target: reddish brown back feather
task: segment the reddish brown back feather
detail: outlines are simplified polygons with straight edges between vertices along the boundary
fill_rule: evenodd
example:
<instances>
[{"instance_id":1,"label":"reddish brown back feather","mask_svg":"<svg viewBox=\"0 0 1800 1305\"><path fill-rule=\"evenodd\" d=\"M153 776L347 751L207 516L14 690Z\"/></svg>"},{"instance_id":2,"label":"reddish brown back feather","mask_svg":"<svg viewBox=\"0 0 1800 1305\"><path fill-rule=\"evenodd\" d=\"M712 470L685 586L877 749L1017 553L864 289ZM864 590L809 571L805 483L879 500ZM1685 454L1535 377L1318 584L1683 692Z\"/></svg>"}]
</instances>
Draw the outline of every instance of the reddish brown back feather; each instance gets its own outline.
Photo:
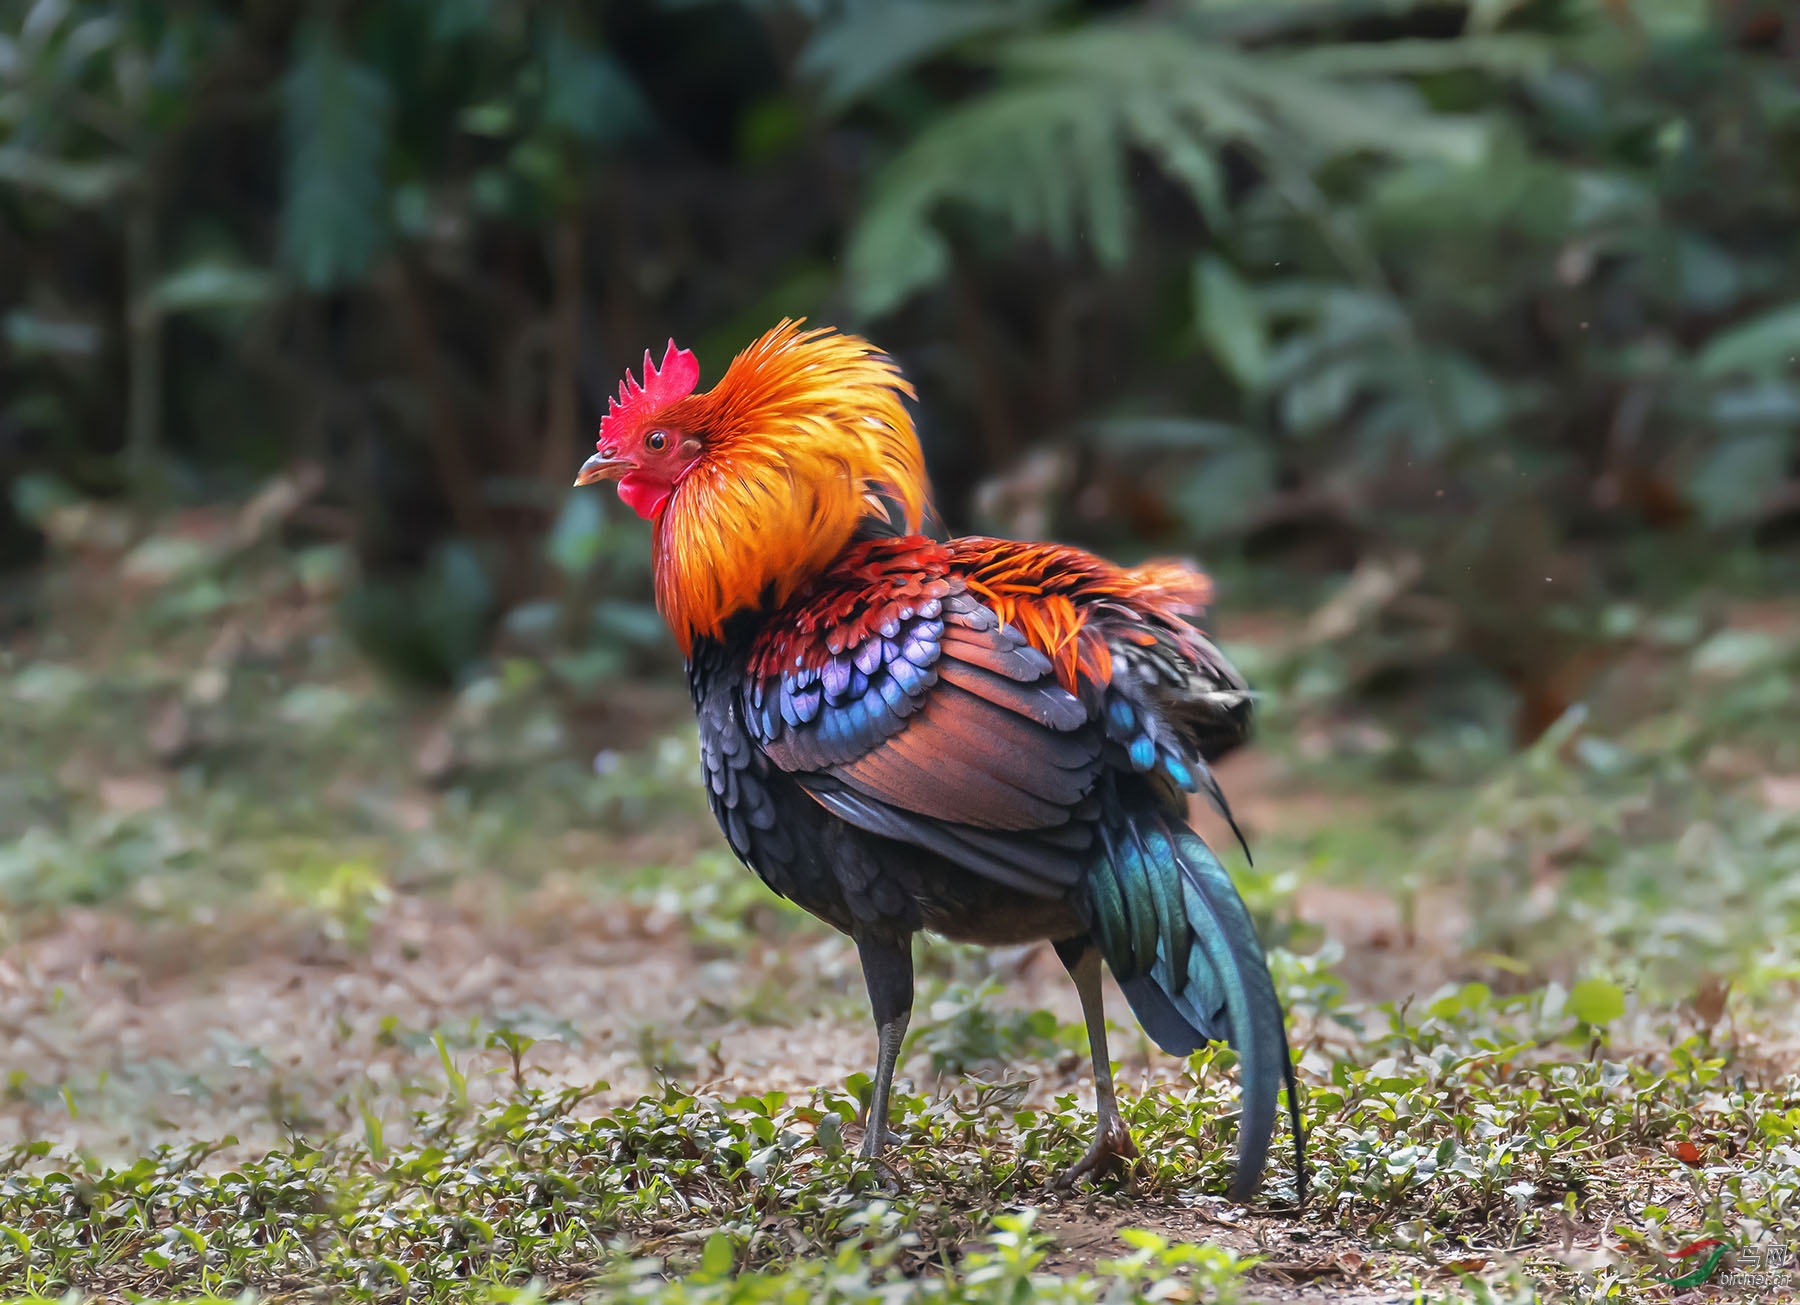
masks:
<instances>
[{"instance_id":1,"label":"reddish brown back feather","mask_svg":"<svg viewBox=\"0 0 1800 1305\"><path fill-rule=\"evenodd\" d=\"M1130 618L1148 616L1175 627L1202 611L1212 595L1210 579L1184 562L1159 560L1133 568L1122 568L1075 547L1048 543L1027 543L972 536L952 540L948 547L954 569L962 574L969 589L1055 663L1060 683L1074 693L1082 680L1105 685L1112 675L1106 637L1133 637ZM1093 626L1095 616L1110 611L1126 618L1104 634ZM1146 630L1137 637L1152 638Z\"/></svg>"}]
</instances>

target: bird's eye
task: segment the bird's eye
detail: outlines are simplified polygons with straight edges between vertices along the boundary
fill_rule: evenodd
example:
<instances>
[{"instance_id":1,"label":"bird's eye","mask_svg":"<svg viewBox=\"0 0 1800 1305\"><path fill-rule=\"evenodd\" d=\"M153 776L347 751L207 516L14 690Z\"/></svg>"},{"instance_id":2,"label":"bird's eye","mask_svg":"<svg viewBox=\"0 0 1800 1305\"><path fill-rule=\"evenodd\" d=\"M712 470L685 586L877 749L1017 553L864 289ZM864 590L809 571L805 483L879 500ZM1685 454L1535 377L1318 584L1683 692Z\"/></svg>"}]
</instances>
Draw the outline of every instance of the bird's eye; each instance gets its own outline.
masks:
<instances>
[{"instance_id":1,"label":"bird's eye","mask_svg":"<svg viewBox=\"0 0 1800 1305\"><path fill-rule=\"evenodd\" d=\"M660 452L667 448L669 438L666 432L659 430L650 433L646 440L646 445L651 451Z\"/></svg>"}]
</instances>

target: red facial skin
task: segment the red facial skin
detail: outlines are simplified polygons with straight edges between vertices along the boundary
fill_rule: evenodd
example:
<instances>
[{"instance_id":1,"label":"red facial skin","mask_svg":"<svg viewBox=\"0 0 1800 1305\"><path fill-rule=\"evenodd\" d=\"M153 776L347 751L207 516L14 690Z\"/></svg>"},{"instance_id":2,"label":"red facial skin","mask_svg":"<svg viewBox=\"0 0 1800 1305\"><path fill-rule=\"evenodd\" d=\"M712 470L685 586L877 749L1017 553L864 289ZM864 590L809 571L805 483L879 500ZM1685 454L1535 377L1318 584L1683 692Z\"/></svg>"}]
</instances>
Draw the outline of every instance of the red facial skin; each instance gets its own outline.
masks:
<instances>
[{"instance_id":1,"label":"red facial skin","mask_svg":"<svg viewBox=\"0 0 1800 1305\"><path fill-rule=\"evenodd\" d=\"M615 399L610 397L595 454L583 464L575 485L588 485L604 479L618 479L620 498L643 519L654 519L662 512L681 477L689 471L701 453L702 441L676 424L659 419L666 415L674 418L699 379L698 363L691 352L678 349L671 338L660 367L655 364L649 351L644 354L642 385L628 370Z\"/></svg>"},{"instance_id":2,"label":"red facial skin","mask_svg":"<svg viewBox=\"0 0 1800 1305\"><path fill-rule=\"evenodd\" d=\"M659 514L673 492L673 486L660 484L645 477L627 475L619 480L618 493L621 500L643 519L652 520Z\"/></svg>"},{"instance_id":3,"label":"red facial skin","mask_svg":"<svg viewBox=\"0 0 1800 1305\"><path fill-rule=\"evenodd\" d=\"M589 466L604 469L590 477L584 467L585 484L609 474L618 475L618 492L621 500L643 519L653 520L660 514L681 478L697 460L703 446L698 439L665 426L652 425L644 432L616 444L606 440Z\"/></svg>"}]
</instances>

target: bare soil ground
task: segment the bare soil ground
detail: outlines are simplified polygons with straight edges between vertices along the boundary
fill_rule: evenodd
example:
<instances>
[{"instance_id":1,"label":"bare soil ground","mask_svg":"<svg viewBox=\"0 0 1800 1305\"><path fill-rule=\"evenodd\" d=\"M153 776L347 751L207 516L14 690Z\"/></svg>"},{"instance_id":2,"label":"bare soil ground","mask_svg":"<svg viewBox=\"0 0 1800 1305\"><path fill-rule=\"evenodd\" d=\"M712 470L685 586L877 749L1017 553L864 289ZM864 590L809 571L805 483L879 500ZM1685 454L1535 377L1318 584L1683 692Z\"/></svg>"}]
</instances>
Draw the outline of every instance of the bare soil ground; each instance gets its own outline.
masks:
<instances>
[{"instance_id":1,"label":"bare soil ground","mask_svg":"<svg viewBox=\"0 0 1800 1305\"><path fill-rule=\"evenodd\" d=\"M514 1026L538 1038L529 1067L548 1084L609 1083L601 1102L639 1097L665 1073L722 1093L806 1090L865 1069L873 1047L853 948L823 929L729 945L696 941L675 913L653 906L595 899L554 880L519 902L468 885L446 898L403 893L386 906L357 947L323 935L315 923L239 907L189 923L153 923L105 909L69 909L51 930L0 951L0 1045L5 1063L24 1071L0 1101L0 1144L41 1137L106 1154L233 1135L246 1150L277 1144L291 1131L354 1126L359 1100L428 1079L439 1065L431 1030ZM1390 896L1317 884L1299 892L1295 914L1344 946L1340 972L1359 996L1378 1000L1428 990L1454 971L1460 913L1446 901L1406 930ZM1047 944L989 954L1010 1002L1075 1022L1081 1014L1072 988ZM1279 820L1329 819L1330 810L1311 800L1304 811L1262 791L1257 758L1229 762L1225 774L1249 829ZM1120 1079L1140 1085L1176 1075L1179 1065L1150 1048L1109 980ZM1076 1062L1039 1094L1093 1089L1086 1064ZM1214 816L1210 837L1230 837Z\"/></svg>"}]
</instances>

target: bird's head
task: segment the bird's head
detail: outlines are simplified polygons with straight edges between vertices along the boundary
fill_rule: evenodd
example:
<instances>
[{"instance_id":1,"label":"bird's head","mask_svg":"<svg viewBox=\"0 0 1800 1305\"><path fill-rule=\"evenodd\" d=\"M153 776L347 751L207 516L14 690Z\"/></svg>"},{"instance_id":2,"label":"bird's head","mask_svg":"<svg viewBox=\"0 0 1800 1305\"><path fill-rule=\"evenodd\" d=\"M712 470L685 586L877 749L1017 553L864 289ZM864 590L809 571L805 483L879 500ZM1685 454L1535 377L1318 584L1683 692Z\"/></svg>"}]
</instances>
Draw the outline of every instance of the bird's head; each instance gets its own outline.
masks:
<instances>
[{"instance_id":1,"label":"bird's head","mask_svg":"<svg viewBox=\"0 0 1800 1305\"><path fill-rule=\"evenodd\" d=\"M691 396L699 378L699 364L693 352L679 349L670 339L660 369L654 365L650 351L644 352L642 385L627 371L616 398L609 398L607 415L602 419L596 453L584 463L575 482L578 487L609 479L618 481L618 496L642 518L653 519L663 510L678 483L700 457L703 443L698 435L681 428L683 402Z\"/></svg>"},{"instance_id":2,"label":"bird's head","mask_svg":"<svg viewBox=\"0 0 1800 1305\"><path fill-rule=\"evenodd\" d=\"M881 499L899 504L907 531L917 532L929 497L922 455L903 399L914 392L889 359L862 338L784 321L737 356L713 390L695 395L699 369L695 355L670 343L659 368L646 352L642 385L628 372L601 425L596 453L580 468L577 486L616 479L621 499L654 525L657 602L685 653L697 637L719 637L728 618L740 611L783 601L841 554L866 516L885 514Z\"/></svg>"}]
</instances>

